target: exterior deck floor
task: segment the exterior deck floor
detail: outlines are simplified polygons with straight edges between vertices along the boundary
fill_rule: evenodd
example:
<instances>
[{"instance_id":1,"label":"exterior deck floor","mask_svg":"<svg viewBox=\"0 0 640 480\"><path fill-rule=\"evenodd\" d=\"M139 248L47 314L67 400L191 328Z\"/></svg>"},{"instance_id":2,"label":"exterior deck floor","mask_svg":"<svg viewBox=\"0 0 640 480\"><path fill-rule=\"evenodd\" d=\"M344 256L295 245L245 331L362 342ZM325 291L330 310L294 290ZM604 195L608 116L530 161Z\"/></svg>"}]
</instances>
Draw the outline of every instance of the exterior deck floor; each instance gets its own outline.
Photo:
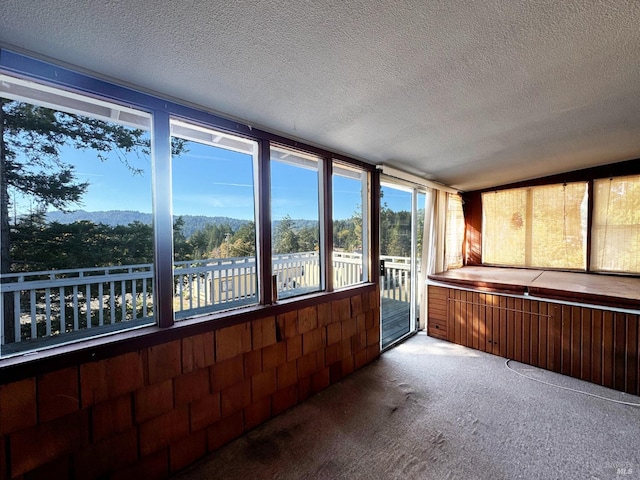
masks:
<instances>
[{"instance_id":1,"label":"exterior deck floor","mask_svg":"<svg viewBox=\"0 0 640 480\"><path fill-rule=\"evenodd\" d=\"M382 297L382 347L383 349L410 331L410 302L390 299Z\"/></svg>"}]
</instances>

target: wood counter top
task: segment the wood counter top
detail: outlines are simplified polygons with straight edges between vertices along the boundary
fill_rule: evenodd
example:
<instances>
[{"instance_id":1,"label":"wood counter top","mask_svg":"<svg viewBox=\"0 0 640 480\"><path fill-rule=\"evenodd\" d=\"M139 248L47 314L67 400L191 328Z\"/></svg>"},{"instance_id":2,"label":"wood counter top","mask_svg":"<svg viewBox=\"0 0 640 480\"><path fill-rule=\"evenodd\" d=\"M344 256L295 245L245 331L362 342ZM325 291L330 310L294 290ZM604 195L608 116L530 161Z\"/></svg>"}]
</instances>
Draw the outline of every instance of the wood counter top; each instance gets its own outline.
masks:
<instances>
[{"instance_id":1,"label":"wood counter top","mask_svg":"<svg viewBox=\"0 0 640 480\"><path fill-rule=\"evenodd\" d=\"M640 277L635 277L587 273L477 266L469 266L429 275L429 280L486 291L516 294L527 294L537 297L616 307L621 308L640 309Z\"/></svg>"}]
</instances>

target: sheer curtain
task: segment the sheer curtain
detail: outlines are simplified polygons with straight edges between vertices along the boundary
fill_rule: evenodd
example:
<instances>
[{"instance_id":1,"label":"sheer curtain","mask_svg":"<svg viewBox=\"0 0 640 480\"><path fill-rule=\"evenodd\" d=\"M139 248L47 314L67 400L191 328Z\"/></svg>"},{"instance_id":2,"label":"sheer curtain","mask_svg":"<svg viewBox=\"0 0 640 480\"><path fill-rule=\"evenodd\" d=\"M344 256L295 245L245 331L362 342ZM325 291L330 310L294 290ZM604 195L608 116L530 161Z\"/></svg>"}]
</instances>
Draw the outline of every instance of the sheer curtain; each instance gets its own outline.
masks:
<instances>
[{"instance_id":1,"label":"sheer curtain","mask_svg":"<svg viewBox=\"0 0 640 480\"><path fill-rule=\"evenodd\" d=\"M463 254L462 250L465 233L465 224L461 196L456 194L447 194L447 202L444 251L445 253L445 261L444 270L448 270L454 268L459 268L463 266Z\"/></svg>"},{"instance_id":2,"label":"sheer curtain","mask_svg":"<svg viewBox=\"0 0 640 480\"><path fill-rule=\"evenodd\" d=\"M505 190L494 192L482 193L483 224L483 243L482 256L484 264L521 267L556 268L586 270L586 249L588 189L586 181L574 183L547 185Z\"/></svg>"},{"instance_id":3,"label":"sheer curtain","mask_svg":"<svg viewBox=\"0 0 640 480\"><path fill-rule=\"evenodd\" d=\"M419 301L420 309L420 328L426 328L427 309L426 282L428 274L444 271L445 267L445 231L447 207L447 193L443 191L431 188L427 188L425 202L425 212L423 236L423 243L421 255L421 268L419 276L419 287L420 297Z\"/></svg>"},{"instance_id":4,"label":"sheer curtain","mask_svg":"<svg viewBox=\"0 0 640 480\"><path fill-rule=\"evenodd\" d=\"M591 269L595 271L629 273L640 273L640 175L633 176L595 180L594 185L594 201L592 235L592 252Z\"/></svg>"}]
</instances>

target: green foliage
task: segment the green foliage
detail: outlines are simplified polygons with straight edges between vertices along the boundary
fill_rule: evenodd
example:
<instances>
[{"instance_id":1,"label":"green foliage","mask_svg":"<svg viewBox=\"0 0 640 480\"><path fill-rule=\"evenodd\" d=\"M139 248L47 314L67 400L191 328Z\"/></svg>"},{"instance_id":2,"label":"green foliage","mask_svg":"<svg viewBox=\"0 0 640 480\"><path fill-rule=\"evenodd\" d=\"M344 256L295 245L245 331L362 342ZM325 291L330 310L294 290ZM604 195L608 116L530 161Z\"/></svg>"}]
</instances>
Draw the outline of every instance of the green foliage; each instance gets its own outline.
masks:
<instances>
[{"instance_id":1,"label":"green foliage","mask_svg":"<svg viewBox=\"0 0 640 480\"><path fill-rule=\"evenodd\" d=\"M211 258L226 258L250 256L254 256L256 251L255 228L255 222L240 223L239 227L235 230L228 224L207 224L201 229L193 233L190 237L186 238L182 230L184 224L180 217L174 224L174 251L176 260L193 260ZM175 238L180 239L178 244Z\"/></svg>"},{"instance_id":2,"label":"green foliage","mask_svg":"<svg viewBox=\"0 0 640 480\"><path fill-rule=\"evenodd\" d=\"M317 222L314 222L301 227L296 226L296 222L287 214L283 219L278 222L273 233L273 252L276 254L283 254L301 252L317 251L319 248L319 228Z\"/></svg>"},{"instance_id":3,"label":"green foliage","mask_svg":"<svg viewBox=\"0 0 640 480\"><path fill-rule=\"evenodd\" d=\"M57 222L45 223L40 215L33 215L18 222L11 230L11 251L15 271L30 271L84 268L151 263L153 262L153 231L151 226L136 222L129 225L111 226L84 221L67 224L62 224Z\"/></svg>"},{"instance_id":4,"label":"green foliage","mask_svg":"<svg viewBox=\"0 0 640 480\"><path fill-rule=\"evenodd\" d=\"M407 211L392 211L385 202L381 207L380 220L380 251L382 255L409 257L411 254L411 213Z\"/></svg>"},{"instance_id":5,"label":"green foliage","mask_svg":"<svg viewBox=\"0 0 640 480\"><path fill-rule=\"evenodd\" d=\"M358 234L355 220L352 216L352 218L340 220L334 220L333 225L333 241L334 249L343 251L352 252L357 251L362 249L362 237L360 232Z\"/></svg>"},{"instance_id":6,"label":"green foliage","mask_svg":"<svg viewBox=\"0 0 640 480\"><path fill-rule=\"evenodd\" d=\"M49 205L65 212L79 202L89 187L89 183L78 181L73 166L61 158L62 149L67 146L82 151L91 150L100 161L106 161L112 152L128 168L132 175L138 175L143 172L129 161L129 155L148 156L150 149L150 139L145 131L75 114L66 113L22 102L0 99L2 127L0 141L1 146L0 165L2 230L8 232L11 191L19 192L23 197L31 198L37 211L44 211ZM11 238L4 236L2 244L2 272L9 271L13 262L9 254ZM175 138L172 144L172 153L177 156L184 152L185 142Z\"/></svg>"},{"instance_id":7,"label":"green foliage","mask_svg":"<svg viewBox=\"0 0 640 480\"><path fill-rule=\"evenodd\" d=\"M293 229L294 225L291 217L287 215L281 220L276 229L274 238L273 247L274 253L279 254L291 253L300 251L299 240L297 233Z\"/></svg>"},{"instance_id":8,"label":"green foliage","mask_svg":"<svg viewBox=\"0 0 640 480\"><path fill-rule=\"evenodd\" d=\"M25 195L30 196L41 206L51 206L63 210L78 202L89 186L86 182L78 182L72 165L64 162L60 157L61 149L67 144L79 150L93 150L101 161L105 161L109 152L116 152L123 163L131 170L132 174L141 174L140 170L132 166L128 161L126 155L138 151L149 153L149 139L143 130L129 128L116 124L36 106L22 102L2 100L3 122L3 153L2 160L4 171L3 188L15 189Z\"/></svg>"},{"instance_id":9,"label":"green foliage","mask_svg":"<svg viewBox=\"0 0 640 480\"><path fill-rule=\"evenodd\" d=\"M256 256L256 239L255 222L248 222L240 227L233 236L232 241L233 249L230 253L230 256L234 257L247 256Z\"/></svg>"},{"instance_id":10,"label":"green foliage","mask_svg":"<svg viewBox=\"0 0 640 480\"><path fill-rule=\"evenodd\" d=\"M43 214L34 214L20 219L11 229L11 253L14 263L14 271L24 272L154 263L153 226L139 222L113 226L84 221L70 223L46 222ZM210 258L223 258L249 256L255 255L255 224L250 221L234 232L227 226L210 225L197 232L187 239L182 231L183 221L179 216L174 222L174 253L176 261Z\"/></svg>"}]
</instances>

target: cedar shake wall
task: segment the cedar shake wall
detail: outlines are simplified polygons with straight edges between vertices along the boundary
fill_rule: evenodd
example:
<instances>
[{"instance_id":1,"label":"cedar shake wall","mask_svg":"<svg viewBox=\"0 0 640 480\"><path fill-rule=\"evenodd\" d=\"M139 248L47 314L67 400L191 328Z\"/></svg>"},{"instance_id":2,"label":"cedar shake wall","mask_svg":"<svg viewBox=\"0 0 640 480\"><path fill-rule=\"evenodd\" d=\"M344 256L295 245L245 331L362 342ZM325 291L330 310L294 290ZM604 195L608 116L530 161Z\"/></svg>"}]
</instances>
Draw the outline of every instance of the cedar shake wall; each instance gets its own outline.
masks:
<instances>
[{"instance_id":1,"label":"cedar shake wall","mask_svg":"<svg viewBox=\"0 0 640 480\"><path fill-rule=\"evenodd\" d=\"M0 480L15 478L164 478L341 379L380 356L379 296L377 290L219 329L94 362L81 364L0 386Z\"/></svg>"}]
</instances>

